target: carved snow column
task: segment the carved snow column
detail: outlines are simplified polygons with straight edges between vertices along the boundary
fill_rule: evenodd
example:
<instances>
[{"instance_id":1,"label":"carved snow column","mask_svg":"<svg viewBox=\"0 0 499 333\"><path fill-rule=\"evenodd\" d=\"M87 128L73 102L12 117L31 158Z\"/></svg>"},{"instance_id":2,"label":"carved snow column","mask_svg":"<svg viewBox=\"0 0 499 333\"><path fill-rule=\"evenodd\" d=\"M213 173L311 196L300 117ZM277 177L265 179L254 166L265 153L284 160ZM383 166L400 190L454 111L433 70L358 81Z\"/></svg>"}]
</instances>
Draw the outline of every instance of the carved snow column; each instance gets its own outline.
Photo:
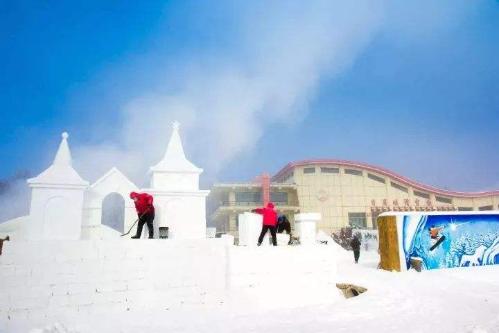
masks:
<instances>
[{"instance_id":1,"label":"carved snow column","mask_svg":"<svg viewBox=\"0 0 499 333\"><path fill-rule=\"evenodd\" d=\"M262 215L249 212L244 213L239 215L239 227L238 225L239 245L242 246L248 246L250 247L257 246L258 238L260 234L262 227ZM265 241L262 242L263 245L268 245L269 243L268 237L269 233L266 233Z\"/></svg>"},{"instance_id":2,"label":"carved snow column","mask_svg":"<svg viewBox=\"0 0 499 333\"><path fill-rule=\"evenodd\" d=\"M309 245L316 244L316 234L317 224L321 219L321 213L302 213L295 215L295 227L299 236L300 240L300 244L305 245Z\"/></svg>"},{"instance_id":3,"label":"carved snow column","mask_svg":"<svg viewBox=\"0 0 499 333\"><path fill-rule=\"evenodd\" d=\"M150 169L151 175L150 189L143 190L153 194L156 211L155 226L156 226L155 235L157 239L159 227L169 227L169 238L180 239L193 239L206 238L206 198L210 191L207 190L199 190L199 177L203 170L197 167L186 159L179 133L179 123L174 121L172 134L164 157L161 161Z\"/></svg>"},{"instance_id":4,"label":"carved snow column","mask_svg":"<svg viewBox=\"0 0 499 333\"><path fill-rule=\"evenodd\" d=\"M38 176L27 180L32 192L29 221L25 226L24 234L26 238L31 240L40 239L75 240L80 239L82 223L83 203L84 193L89 183L82 179L72 167L71 153L67 141L68 135L65 131L62 135L62 139L52 165Z\"/></svg>"}]
</instances>

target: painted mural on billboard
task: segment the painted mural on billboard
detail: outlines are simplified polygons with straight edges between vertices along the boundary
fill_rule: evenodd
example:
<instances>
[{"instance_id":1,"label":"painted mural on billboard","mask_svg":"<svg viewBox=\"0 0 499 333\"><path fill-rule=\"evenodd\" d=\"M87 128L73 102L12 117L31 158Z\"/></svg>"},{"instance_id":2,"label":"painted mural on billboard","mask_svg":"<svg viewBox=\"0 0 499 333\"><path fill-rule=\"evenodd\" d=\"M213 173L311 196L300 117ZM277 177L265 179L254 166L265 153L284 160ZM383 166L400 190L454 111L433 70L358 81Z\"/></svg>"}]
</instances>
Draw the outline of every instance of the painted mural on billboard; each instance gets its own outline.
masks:
<instances>
[{"instance_id":1,"label":"painted mural on billboard","mask_svg":"<svg viewBox=\"0 0 499 333\"><path fill-rule=\"evenodd\" d=\"M402 223L402 244L407 268L410 268L410 259L415 258L421 260L423 269L432 269L499 264L499 215L495 214L445 215L404 215Z\"/></svg>"}]
</instances>

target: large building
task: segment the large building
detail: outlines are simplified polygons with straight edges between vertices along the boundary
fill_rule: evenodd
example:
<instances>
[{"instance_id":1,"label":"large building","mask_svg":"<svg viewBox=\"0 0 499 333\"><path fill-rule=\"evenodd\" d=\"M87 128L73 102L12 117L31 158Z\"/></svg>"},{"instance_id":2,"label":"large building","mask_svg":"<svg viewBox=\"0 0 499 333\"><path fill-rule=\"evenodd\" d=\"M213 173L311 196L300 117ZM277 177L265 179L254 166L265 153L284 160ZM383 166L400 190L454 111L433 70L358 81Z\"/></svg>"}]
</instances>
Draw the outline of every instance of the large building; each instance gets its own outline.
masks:
<instances>
[{"instance_id":1,"label":"large building","mask_svg":"<svg viewBox=\"0 0 499 333\"><path fill-rule=\"evenodd\" d=\"M263 176L252 182L215 184L209 197L212 209L209 215L212 224L217 226L218 231L231 233L237 236L238 214L252 209L270 200L277 204L278 211L288 215L293 223L295 213L318 212L322 214L322 220L318 228L330 233L346 226L357 226L363 228L376 228L376 217L381 213L387 211L466 211L499 209L499 191L479 192L458 192L440 189L416 182L386 169L358 162L326 159L322 160L308 160L289 163L273 177Z\"/></svg>"}]
</instances>

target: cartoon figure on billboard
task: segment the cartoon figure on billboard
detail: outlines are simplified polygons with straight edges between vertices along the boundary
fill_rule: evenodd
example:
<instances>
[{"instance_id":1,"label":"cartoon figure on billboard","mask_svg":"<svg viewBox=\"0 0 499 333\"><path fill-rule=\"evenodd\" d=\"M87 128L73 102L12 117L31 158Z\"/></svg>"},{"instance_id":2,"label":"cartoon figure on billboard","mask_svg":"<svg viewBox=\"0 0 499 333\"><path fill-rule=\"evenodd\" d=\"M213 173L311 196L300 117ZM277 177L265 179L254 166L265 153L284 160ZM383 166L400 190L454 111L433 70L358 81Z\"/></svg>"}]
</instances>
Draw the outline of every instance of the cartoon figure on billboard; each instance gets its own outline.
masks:
<instances>
[{"instance_id":1,"label":"cartoon figure on billboard","mask_svg":"<svg viewBox=\"0 0 499 333\"><path fill-rule=\"evenodd\" d=\"M432 242L432 246L430 247L430 251L432 251L437 247L444 241L446 237L444 235L440 234L444 227L442 226L437 227L437 226L432 225L429 229L429 234Z\"/></svg>"}]
</instances>

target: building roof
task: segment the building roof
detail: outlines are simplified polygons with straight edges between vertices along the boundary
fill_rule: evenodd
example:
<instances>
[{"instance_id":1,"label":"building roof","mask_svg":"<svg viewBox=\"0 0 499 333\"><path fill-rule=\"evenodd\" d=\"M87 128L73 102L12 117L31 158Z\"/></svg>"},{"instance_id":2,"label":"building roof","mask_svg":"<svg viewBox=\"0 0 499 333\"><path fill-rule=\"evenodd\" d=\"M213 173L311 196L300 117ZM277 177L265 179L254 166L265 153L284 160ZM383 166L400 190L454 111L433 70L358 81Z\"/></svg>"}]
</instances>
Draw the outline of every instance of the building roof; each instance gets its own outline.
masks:
<instances>
[{"instance_id":1,"label":"building roof","mask_svg":"<svg viewBox=\"0 0 499 333\"><path fill-rule=\"evenodd\" d=\"M173 130L163 159L150 169L153 172L178 172L197 173L201 173L203 170L197 167L186 158L179 133L179 129L180 125L178 122L174 122L172 126Z\"/></svg>"},{"instance_id":2,"label":"building roof","mask_svg":"<svg viewBox=\"0 0 499 333\"><path fill-rule=\"evenodd\" d=\"M67 140L68 136L69 136L67 132L61 134L62 139L52 165L36 177L28 179L28 183L32 185L42 184L49 185L57 185L80 186L87 186L88 182L82 179L80 176L72 166L72 161L71 154Z\"/></svg>"},{"instance_id":3,"label":"building roof","mask_svg":"<svg viewBox=\"0 0 499 333\"><path fill-rule=\"evenodd\" d=\"M261 188L262 184L261 183L253 182L237 182L233 183L217 183L212 185L213 189L222 188L239 188L243 187L248 188ZM277 183L275 182L270 184L271 189L272 188L296 188L297 186L296 184L292 183Z\"/></svg>"},{"instance_id":4,"label":"building roof","mask_svg":"<svg viewBox=\"0 0 499 333\"><path fill-rule=\"evenodd\" d=\"M277 174L272 177L272 181L277 181L286 175L297 167L312 165L332 165L356 168L358 168L377 173L388 177L401 183L419 190L422 190L440 195L456 197L464 197L468 198L475 197L486 197L499 195L499 190L474 192L467 192L453 191L441 189L417 182L386 169L360 162L332 159L312 159L310 160L306 160L291 162L281 169Z\"/></svg>"}]
</instances>

